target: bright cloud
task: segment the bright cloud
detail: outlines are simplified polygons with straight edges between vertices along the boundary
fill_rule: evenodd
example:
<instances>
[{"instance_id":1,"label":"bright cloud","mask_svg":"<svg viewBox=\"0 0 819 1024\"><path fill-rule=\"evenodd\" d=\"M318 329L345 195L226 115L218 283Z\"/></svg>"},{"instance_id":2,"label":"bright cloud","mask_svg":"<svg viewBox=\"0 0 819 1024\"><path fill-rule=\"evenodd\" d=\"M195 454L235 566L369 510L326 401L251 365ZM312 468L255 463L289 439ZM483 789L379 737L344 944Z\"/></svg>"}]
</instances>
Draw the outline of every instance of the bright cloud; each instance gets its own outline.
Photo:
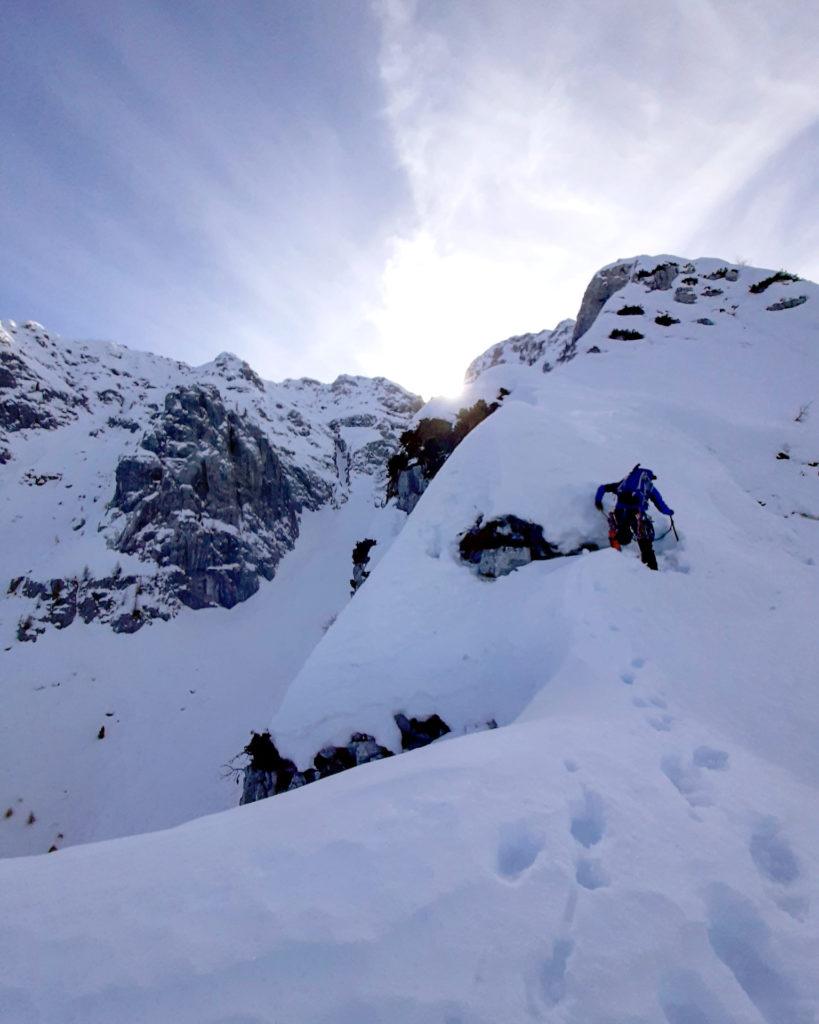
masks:
<instances>
[{"instance_id":1,"label":"bright cloud","mask_svg":"<svg viewBox=\"0 0 819 1024\"><path fill-rule=\"evenodd\" d=\"M373 0L371 6L299 0L188 5L162 0L77 0L77 4L45 6L9 0L2 25L15 45L6 49L0 125L4 140L0 234L7 263L0 278L0 314L39 320L67 336L102 336L200 363L229 348L270 378L355 372L387 375L424 394L457 389L465 366L479 351L511 334L540 330L576 313L586 283L597 268L622 256L655 252L725 256L819 277L819 181L819 71L810 42L819 36L819 7L807 0L772 7L769 0L671 0L667 3L535 0Z\"/></svg>"},{"instance_id":2,"label":"bright cloud","mask_svg":"<svg viewBox=\"0 0 819 1024\"><path fill-rule=\"evenodd\" d=\"M786 17L762 3L677 2L649 10L642 4L511 4L491 2L436 5L392 0L379 6L383 31L381 70L387 96L386 113L414 201L417 220L409 231L392 239L393 251L383 273L381 306L371 314L382 342L371 358L388 362L388 373L448 391L473 354L508 334L548 327L575 313L584 287L595 268L622 256L645 252L744 256L763 265L785 264L814 277L819 271L814 234L791 216L787 197L798 176L764 171L819 118L819 72L802 40L808 25L819 28L819 17L811 4L792 4ZM730 206L736 215L729 223L722 213Z\"/></svg>"}]
</instances>

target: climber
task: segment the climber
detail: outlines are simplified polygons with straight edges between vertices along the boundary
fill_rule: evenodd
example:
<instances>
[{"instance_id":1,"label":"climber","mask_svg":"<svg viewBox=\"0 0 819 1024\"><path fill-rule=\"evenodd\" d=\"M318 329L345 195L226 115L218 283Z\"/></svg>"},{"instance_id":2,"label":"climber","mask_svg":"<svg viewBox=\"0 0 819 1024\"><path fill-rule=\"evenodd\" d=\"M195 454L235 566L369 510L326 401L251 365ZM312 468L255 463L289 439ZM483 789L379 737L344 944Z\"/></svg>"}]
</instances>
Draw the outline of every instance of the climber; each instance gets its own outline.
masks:
<instances>
[{"instance_id":1,"label":"climber","mask_svg":"<svg viewBox=\"0 0 819 1024\"><path fill-rule=\"evenodd\" d=\"M604 511L602 498L605 493L617 494L617 503L613 510L608 513L610 545L618 550L631 542L633 536L637 538L642 560L650 569L657 570L658 566L653 546L655 534L652 520L647 511L649 499L662 514L673 517L674 511L667 506L653 482L657 477L651 470L641 467L638 463L624 479L618 482L599 485L595 497L595 505L600 512Z\"/></svg>"}]
</instances>

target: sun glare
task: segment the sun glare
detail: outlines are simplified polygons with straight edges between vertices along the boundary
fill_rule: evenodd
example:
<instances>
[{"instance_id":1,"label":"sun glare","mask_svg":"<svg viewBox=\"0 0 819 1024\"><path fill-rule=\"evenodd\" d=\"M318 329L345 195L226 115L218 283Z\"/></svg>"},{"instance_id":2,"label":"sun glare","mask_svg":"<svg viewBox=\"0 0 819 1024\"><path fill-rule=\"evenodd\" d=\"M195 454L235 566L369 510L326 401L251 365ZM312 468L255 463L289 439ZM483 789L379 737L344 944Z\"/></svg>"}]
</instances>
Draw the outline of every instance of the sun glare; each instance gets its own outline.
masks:
<instances>
[{"instance_id":1,"label":"sun glare","mask_svg":"<svg viewBox=\"0 0 819 1024\"><path fill-rule=\"evenodd\" d=\"M464 375L469 363L491 345L509 336L517 323L521 332L539 330L548 325L543 322L544 291L543 266L522 257L501 265L466 251L443 252L429 233L421 232L412 238L395 240L393 254L383 274L381 305L368 316L382 341L376 353L379 368L369 367L367 372L379 372L428 398L437 395L456 397L463 389Z\"/></svg>"}]
</instances>

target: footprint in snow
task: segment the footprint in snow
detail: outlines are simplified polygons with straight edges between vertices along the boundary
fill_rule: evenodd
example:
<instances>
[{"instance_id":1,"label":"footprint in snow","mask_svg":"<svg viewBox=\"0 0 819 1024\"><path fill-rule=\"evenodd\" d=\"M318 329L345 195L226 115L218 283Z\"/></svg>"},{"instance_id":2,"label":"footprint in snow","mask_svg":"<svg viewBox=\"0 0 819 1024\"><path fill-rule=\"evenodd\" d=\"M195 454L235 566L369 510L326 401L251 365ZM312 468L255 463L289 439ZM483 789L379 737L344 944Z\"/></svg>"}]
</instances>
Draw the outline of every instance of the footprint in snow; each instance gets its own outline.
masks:
<instances>
[{"instance_id":1,"label":"footprint in snow","mask_svg":"<svg viewBox=\"0 0 819 1024\"><path fill-rule=\"evenodd\" d=\"M599 859L581 858L577 862L575 878L578 884L590 891L610 885L610 877Z\"/></svg>"},{"instance_id":2,"label":"footprint in snow","mask_svg":"<svg viewBox=\"0 0 819 1024\"><path fill-rule=\"evenodd\" d=\"M729 970L767 1024L815 1024L815 1016L809 998L799 990L797 979L780 960L772 946L771 930L748 899L725 884L717 883L710 886L707 895L709 941L715 955Z\"/></svg>"},{"instance_id":3,"label":"footprint in snow","mask_svg":"<svg viewBox=\"0 0 819 1024\"><path fill-rule=\"evenodd\" d=\"M635 707L642 708L655 707L665 710L667 707L667 703L664 698L657 695L653 695L647 698L639 697L635 697L632 702Z\"/></svg>"},{"instance_id":4,"label":"footprint in snow","mask_svg":"<svg viewBox=\"0 0 819 1024\"><path fill-rule=\"evenodd\" d=\"M583 798L572 806L571 813L570 831L575 840L587 849L600 842L605 834L605 817L603 801L599 794L592 790L586 789Z\"/></svg>"},{"instance_id":5,"label":"footprint in snow","mask_svg":"<svg viewBox=\"0 0 819 1024\"><path fill-rule=\"evenodd\" d=\"M661 769L677 790L686 800L692 808L711 806L713 802L709 786L703 776L702 769L692 762L687 765L679 755L667 755L661 759Z\"/></svg>"},{"instance_id":6,"label":"footprint in snow","mask_svg":"<svg viewBox=\"0 0 819 1024\"><path fill-rule=\"evenodd\" d=\"M641 657L634 657L630 663L630 670L622 672L620 676L621 681L627 685L633 685L635 681L636 677L635 671L630 671L633 670L638 670L644 667L645 663L645 659Z\"/></svg>"},{"instance_id":7,"label":"footprint in snow","mask_svg":"<svg viewBox=\"0 0 819 1024\"><path fill-rule=\"evenodd\" d=\"M704 772L726 772L729 768L730 753L723 750L702 745L695 749L688 762L678 755L668 755L661 760L662 771L689 803L692 808L713 805L711 786Z\"/></svg>"},{"instance_id":8,"label":"footprint in snow","mask_svg":"<svg viewBox=\"0 0 819 1024\"><path fill-rule=\"evenodd\" d=\"M708 989L699 975L691 970L678 968L668 972L661 978L658 999L668 1024L722 1024L730 1019L719 1001Z\"/></svg>"},{"instance_id":9,"label":"footprint in snow","mask_svg":"<svg viewBox=\"0 0 819 1024\"><path fill-rule=\"evenodd\" d=\"M779 822L773 817L767 817L758 823L751 836L749 848L752 859L760 874L769 880L785 886L790 885L800 877L799 865L787 839L781 834Z\"/></svg>"},{"instance_id":10,"label":"footprint in snow","mask_svg":"<svg viewBox=\"0 0 819 1024\"><path fill-rule=\"evenodd\" d=\"M694 765L711 770L722 771L728 770L729 754L725 751L705 746L699 746L694 752L692 758Z\"/></svg>"},{"instance_id":11,"label":"footprint in snow","mask_svg":"<svg viewBox=\"0 0 819 1024\"><path fill-rule=\"evenodd\" d=\"M568 962L574 947L573 941L565 937L554 940L551 957L542 964L540 975L540 983L542 996L548 1006L554 1007L563 999L566 993L566 973Z\"/></svg>"},{"instance_id":12,"label":"footprint in snow","mask_svg":"<svg viewBox=\"0 0 819 1024\"><path fill-rule=\"evenodd\" d=\"M507 881L515 881L533 865L544 845L543 839L534 833L525 821L505 825L501 833L501 839L497 855L497 873Z\"/></svg>"}]
</instances>

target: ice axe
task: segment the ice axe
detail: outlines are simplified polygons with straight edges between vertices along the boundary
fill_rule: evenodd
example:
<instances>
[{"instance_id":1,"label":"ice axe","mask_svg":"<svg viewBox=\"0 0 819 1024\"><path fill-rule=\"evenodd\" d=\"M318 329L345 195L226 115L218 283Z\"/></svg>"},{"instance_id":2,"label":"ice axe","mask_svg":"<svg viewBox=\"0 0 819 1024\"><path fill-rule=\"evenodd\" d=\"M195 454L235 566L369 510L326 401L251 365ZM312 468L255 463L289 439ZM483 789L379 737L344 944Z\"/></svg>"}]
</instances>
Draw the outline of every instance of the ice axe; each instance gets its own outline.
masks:
<instances>
[{"instance_id":1,"label":"ice axe","mask_svg":"<svg viewBox=\"0 0 819 1024\"><path fill-rule=\"evenodd\" d=\"M608 537L610 546L616 550L621 550L621 546L617 538L617 531L615 522L612 514L606 512L604 508L600 507L598 510L605 517L608 527Z\"/></svg>"}]
</instances>

